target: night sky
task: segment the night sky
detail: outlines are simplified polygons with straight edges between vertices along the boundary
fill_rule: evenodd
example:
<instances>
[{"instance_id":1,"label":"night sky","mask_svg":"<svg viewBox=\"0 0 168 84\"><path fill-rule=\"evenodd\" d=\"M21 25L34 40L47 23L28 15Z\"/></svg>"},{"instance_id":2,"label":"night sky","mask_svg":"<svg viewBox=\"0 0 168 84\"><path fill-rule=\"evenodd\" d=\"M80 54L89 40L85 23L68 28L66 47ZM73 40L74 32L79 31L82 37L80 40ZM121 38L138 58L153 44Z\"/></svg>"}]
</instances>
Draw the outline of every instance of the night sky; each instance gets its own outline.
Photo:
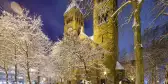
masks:
<instances>
[{"instance_id":1,"label":"night sky","mask_svg":"<svg viewBox=\"0 0 168 84\"><path fill-rule=\"evenodd\" d=\"M64 19L63 14L66 9L68 5L68 0L9 0L11 1L4 0L0 0L0 5L5 2L11 3L9 2L14 1L15 1L27 9L30 10L31 14L34 14L41 15L42 20L44 25L43 28L44 33L52 40L55 41L60 37L62 37L63 33L64 23ZM132 21L128 24L123 25L130 14L132 10L130 5L129 4L119 15L119 50L122 51L126 48L127 52L131 52L133 51L133 47L130 46L133 45L133 36L132 25ZM144 30L144 29L150 26L151 21L153 20L155 16L153 15L152 11L151 11L154 5L155 4L151 2L154 0L144 0L144 2L141 14L142 20L142 35ZM85 21L85 33L89 36L91 36L93 31L92 26L92 18L88 19L90 20ZM163 23L167 22L168 18L167 18L163 16L159 18L158 19L155 23L155 25L163 24ZM118 0L120 5L123 0ZM7 7L5 4L4 7Z\"/></svg>"}]
</instances>

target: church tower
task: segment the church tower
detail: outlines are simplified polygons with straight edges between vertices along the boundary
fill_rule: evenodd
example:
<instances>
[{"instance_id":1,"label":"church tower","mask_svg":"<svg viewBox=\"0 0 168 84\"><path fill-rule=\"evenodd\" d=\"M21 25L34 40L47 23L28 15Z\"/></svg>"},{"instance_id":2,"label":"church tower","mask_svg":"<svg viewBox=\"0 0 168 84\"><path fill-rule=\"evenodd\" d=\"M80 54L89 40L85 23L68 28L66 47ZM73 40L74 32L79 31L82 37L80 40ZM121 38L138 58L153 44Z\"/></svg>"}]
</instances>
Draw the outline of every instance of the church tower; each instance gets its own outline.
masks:
<instances>
[{"instance_id":1,"label":"church tower","mask_svg":"<svg viewBox=\"0 0 168 84\"><path fill-rule=\"evenodd\" d=\"M111 18L111 16L115 8L113 7L117 7L117 3L116 4L115 0L94 0L93 18L93 24L94 30L93 34L94 36L94 41L99 44L102 44L104 47L105 48L109 50L110 49L112 45L109 45L114 43L111 43L111 41L115 40L119 40L117 39L118 35L117 37L118 33L117 34L118 30L116 26L117 26L117 23L113 21L115 20L113 19L117 19L115 18ZM117 46L119 45L114 45ZM116 6L114 6L115 4ZM110 44L109 43L110 41Z\"/></svg>"},{"instance_id":2,"label":"church tower","mask_svg":"<svg viewBox=\"0 0 168 84\"><path fill-rule=\"evenodd\" d=\"M78 35L79 35L81 31L84 32L84 18L82 12L79 7L79 6L76 1L77 0L72 0L70 4L66 10L64 14L64 34L68 33L69 29L70 30L76 31Z\"/></svg>"},{"instance_id":3,"label":"church tower","mask_svg":"<svg viewBox=\"0 0 168 84\"><path fill-rule=\"evenodd\" d=\"M116 63L118 56L118 32L117 21L117 17L113 17L113 19L111 16L117 8L117 0L94 0L93 17L93 25L94 33L93 31L94 39L93 37L94 42L101 45L105 49L111 52L110 54L105 54L104 57L105 58L104 63L106 67L107 68L109 69L108 76L111 80L115 82L116 79L115 77L116 73L115 69L116 65ZM107 83L110 84L112 83ZM117 83L113 83L115 84Z\"/></svg>"}]
</instances>

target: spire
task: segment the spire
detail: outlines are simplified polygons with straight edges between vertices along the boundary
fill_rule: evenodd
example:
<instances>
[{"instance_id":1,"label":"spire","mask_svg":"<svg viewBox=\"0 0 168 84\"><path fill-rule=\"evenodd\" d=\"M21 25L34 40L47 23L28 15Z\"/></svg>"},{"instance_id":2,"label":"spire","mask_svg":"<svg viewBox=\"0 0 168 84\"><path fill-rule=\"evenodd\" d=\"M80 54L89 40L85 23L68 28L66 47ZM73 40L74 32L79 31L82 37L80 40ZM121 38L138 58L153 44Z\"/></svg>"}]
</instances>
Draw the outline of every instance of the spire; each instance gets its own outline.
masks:
<instances>
[{"instance_id":1,"label":"spire","mask_svg":"<svg viewBox=\"0 0 168 84\"><path fill-rule=\"evenodd\" d=\"M64 13L65 14L71 9L74 7L78 8L81 13L83 12L81 11L79 5L77 4L77 0L72 0L68 7Z\"/></svg>"}]
</instances>

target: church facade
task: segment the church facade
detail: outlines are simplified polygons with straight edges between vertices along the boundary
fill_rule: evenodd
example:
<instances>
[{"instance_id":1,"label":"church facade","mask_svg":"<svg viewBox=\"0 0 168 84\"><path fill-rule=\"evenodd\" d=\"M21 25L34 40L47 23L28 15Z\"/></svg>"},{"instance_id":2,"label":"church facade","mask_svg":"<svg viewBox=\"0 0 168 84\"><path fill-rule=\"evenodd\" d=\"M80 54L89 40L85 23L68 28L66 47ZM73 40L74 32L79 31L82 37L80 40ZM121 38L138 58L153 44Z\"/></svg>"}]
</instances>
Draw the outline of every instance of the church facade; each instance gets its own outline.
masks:
<instances>
[{"instance_id":1,"label":"church facade","mask_svg":"<svg viewBox=\"0 0 168 84\"><path fill-rule=\"evenodd\" d=\"M112 10L114 6L113 5L113 0L109 0L109 2L106 2L106 0L94 0L93 17L93 34L92 38L89 39L93 40L93 42L102 46L103 46L104 49L115 52L118 52L118 29L115 27L113 27L118 25L116 23L112 24L114 19L116 19L115 17L113 18L112 19L110 15L112 14L113 10ZM71 32L67 32L70 30L76 31L80 38L90 38L84 32L84 17L82 11L79 6L75 0L72 0L72 1L69 5L64 14L64 34L73 33ZM117 59L117 58L110 59L111 55L106 55L107 62L105 62L105 66L108 68L111 68L111 61L113 61ZM115 69L119 70L123 72L124 69L122 65L118 62L117 62L112 65L116 64ZM118 55L119 54L112 53L113 56L118 57L114 55ZM100 81L103 81L100 76ZM100 9L102 8L106 10L104 10ZM102 83L100 82L101 83L99 84L104 84ZM106 5L106 6L103 5L107 4ZM73 84L72 82L71 84Z\"/></svg>"}]
</instances>

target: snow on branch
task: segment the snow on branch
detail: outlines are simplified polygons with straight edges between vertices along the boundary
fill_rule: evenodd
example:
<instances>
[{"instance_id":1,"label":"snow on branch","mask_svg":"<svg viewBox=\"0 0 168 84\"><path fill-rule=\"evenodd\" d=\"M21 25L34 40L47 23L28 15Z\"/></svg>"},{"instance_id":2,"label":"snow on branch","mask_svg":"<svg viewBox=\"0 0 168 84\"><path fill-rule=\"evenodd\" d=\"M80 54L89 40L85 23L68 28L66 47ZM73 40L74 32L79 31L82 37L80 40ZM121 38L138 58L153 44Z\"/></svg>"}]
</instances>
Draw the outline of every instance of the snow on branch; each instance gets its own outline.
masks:
<instances>
[{"instance_id":1,"label":"snow on branch","mask_svg":"<svg viewBox=\"0 0 168 84\"><path fill-rule=\"evenodd\" d=\"M74 70L80 70L80 69L84 70L82 74L81 72L81 76L83 74L86 76L84 77L88 77L88 73L90 70L92 68L96 70L98 69L100 70L104 69L102 63L104 50L99 46L97 46L93 47L92 45L93 43L88 39L81 40L77 35L66 35L63 39L58 42L55 43L52 49L53 50L51 55L53 60L52 61L55 67L55 70L59 71L62 77L68 77L67 73L72 74L68 76L71 76L76 74L74 73L70 73ZM101 68L96 67L95 64L99 64L97 65L102 67Z\"/></svg>"}]
</instances>

